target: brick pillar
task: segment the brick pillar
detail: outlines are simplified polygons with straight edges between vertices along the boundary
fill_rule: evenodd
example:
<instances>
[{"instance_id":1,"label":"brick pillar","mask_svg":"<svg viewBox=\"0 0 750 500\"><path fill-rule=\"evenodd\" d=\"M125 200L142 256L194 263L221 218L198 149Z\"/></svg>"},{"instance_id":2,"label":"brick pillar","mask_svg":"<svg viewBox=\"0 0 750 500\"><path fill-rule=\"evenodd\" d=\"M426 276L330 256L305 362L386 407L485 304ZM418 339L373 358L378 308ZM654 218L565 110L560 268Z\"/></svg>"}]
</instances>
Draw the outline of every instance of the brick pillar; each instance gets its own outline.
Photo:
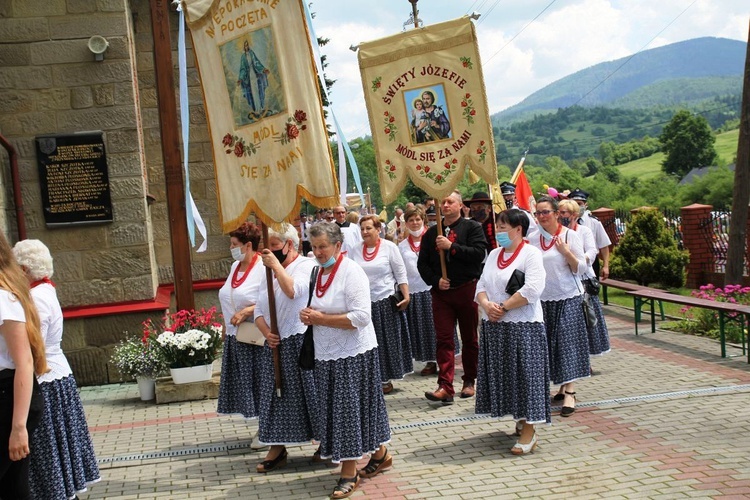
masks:
<instances>
[{"instance_id":1,"label":"brick pillar","mask_svg":"<svg viewBox=\"0 0 750 500\"><path fill-rule=\"evenodd\" d=\"M608 208L602 207L591 212L602 224L606 231L606 232L612 243L609 250L611 250L613 246L617 245L619 238L617 234L615 219L615 210Z\"/></svg>"},{"instance_id":2,"label":"brick pillar","mask_svg":"<svg viewBox=\"0 0 750 500\"><path fill-rule=\"evenodd\" d=\"M684 247L690 254L687 269L687 287L696 289L705 283L704 273L711 268L713 257L711 250L711 242L706 239L701 224L711 217L712 205L693 204L681 208L681 221Z\"/></svg>"}]
</instances>

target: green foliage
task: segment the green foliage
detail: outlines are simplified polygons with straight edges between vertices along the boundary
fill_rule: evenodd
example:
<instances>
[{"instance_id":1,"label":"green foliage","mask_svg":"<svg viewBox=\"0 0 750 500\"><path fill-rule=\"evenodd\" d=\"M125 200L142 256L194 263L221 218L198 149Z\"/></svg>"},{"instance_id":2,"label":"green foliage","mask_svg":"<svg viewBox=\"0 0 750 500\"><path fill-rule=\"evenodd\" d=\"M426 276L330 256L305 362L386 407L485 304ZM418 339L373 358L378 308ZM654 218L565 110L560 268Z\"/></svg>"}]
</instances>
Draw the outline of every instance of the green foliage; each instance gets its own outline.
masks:
<instances>
[{"instance_id":1,"label":"green foliage","mask_svg":"<svg viewBox=\"0 0 750 500\"><path fill-rule=\"evenodd\" d=\"M685 282L685 267L688 261L688 252L678 250L676 242L664 222L660 214L655 210L643 210L636 214L629 225L625 234L615 249L610 264L610 273L613 278L634 280L641 285L647 285L656 282L668 287L682 287Z\"/></svg>"},{"instance_id":2,"label":"green foliage","mask_svg":"<svg viewBox=\"0 0 750 500\"><path fill-rule=\"evenodd\" d=\"M659 138L666 157L662 164L663 170L669 174L675 174L681 177L694 168L712 166L717 158L717 154L714 148L715 138L707 121L701 116L694 115L689 111L683 110L676 113L670 122L664 128Z\"/></svg>"},{"instance_id":3,"label":"green foliage","mask_svg":"<svg viewBox=\"0 0 750 500\"><path fill-rule=\"evenodd\" d=\"M734 181L734 172L730 171L728 167L719 167L715 169L712 169L704 175L693 179L691 183L685 185L680 192L680 199L683 206L695 203L711 205L717 210L731 210Z\"/></svg>"}]
</instances>

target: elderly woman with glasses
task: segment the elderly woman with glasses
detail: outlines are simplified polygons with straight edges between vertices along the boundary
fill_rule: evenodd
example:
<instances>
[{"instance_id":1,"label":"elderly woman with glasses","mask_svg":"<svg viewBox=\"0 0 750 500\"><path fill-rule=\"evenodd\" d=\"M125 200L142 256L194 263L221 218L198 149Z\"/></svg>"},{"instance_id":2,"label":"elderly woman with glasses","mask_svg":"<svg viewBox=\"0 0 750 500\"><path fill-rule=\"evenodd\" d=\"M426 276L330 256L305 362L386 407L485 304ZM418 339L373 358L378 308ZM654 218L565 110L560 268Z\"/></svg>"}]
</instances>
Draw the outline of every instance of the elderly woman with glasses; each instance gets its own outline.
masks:
<instances>
[{"instance_id":1,"label":"elderly woman with glasses","mask_svg":"<svg viewBox=\"0 0 750 500\"><path fill-rule=\"evenodd\" d=\"M541 299L547 336L550 373L552 383L562 385L563 401L561 416L567 417L575 413L576 393L574 387L574 381L590 376L590 368L587 330L583 310L583 290L580 277L587 269L581 236L558 222L558 202L550 196L543 196L537 201L535 215L538 221L538 230L529 235L529 243L541 250L547 280Z\"/></svg>"},{"instance_id":2,"label":"elderly woman with glasses","mask_svg":"<svg viewBox=\"0 0 750 500\"><path fill-rule=\"evenodd\" d=\"M341 463L341 476L330 497L334 500L349 497L359 486L361 477L368 478L373 477L392 465L392 457L384 446L390 439L389 421L380 382L379 349L371 317L370 290L367 275L355 261L345 258L341 252L343 236L339 227L332 223L320 223L310 228L310 239L314 255L321 268L314 285L314 291L310 305L300 311L300 319L306 325L313 325L315 361L314 373L318 402L318 430L320 442L319 457L335 464ZM357 461L367 454L372 457L361 471L356 470Z\"/></svg>"}]
</instances>

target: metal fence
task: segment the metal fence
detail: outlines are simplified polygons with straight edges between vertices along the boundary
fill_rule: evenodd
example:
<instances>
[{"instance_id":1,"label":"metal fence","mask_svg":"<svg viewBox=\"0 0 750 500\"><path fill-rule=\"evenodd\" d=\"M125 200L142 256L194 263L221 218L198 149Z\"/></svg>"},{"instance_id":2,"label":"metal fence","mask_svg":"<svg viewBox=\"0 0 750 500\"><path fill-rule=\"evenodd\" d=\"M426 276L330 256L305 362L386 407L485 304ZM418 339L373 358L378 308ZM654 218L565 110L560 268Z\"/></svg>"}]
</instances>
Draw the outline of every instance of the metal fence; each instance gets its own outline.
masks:
<instances>
[{"instance_id":1,"label":"metal fence","mask_svg":"<svg viewBox=\"0 0 750 500\"><path fill-rule=\"evenodd\" d=\"M670 209L664 208L659 210L662 214L666 226L673 236L677 243L678 248L683 251L684 247L680 213ZM614 222L616 232L619 239L625 234L627 226L631 222L633 214L627 210L616 210Z\"/></svg>"}]
</instances>

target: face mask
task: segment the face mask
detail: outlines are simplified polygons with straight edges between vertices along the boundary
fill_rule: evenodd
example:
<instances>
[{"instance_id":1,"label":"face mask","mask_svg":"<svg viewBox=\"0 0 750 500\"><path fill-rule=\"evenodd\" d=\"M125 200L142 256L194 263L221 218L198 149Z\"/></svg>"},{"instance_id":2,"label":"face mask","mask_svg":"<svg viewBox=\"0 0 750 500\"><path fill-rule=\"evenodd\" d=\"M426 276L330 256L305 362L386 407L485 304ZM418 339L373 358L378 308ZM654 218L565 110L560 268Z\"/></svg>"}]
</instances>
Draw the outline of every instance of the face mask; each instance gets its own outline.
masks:
<instances>
[{"instance_id":1,"label":"face mask","mask_svg":"<svg viewBox=\"0 0 750 500\"><path fill-rule=\"evenodd\" d=\"M553 236L542 228L541 225L538 225L538 228L545 240L552 240Z\"/></svg>"},{"instance_id":2,"label":"face mask","mask_svg":"<svg viewBox=\"0 0 750 500\"><path fill-rule=\"evenodd\" d=\"M470 212L471 217L478 220L485 220L487 217L487 210L483 208L479 209L472 209Z\"/></svg>"},{"instance_id":3,"label":"face mask","mask_svg":"<svg viewBox=\"0 0 750 500\"><path fill-rule=\"evenodd\" d=\"M435 221L428 221L427 224L428 227L432 227L437 225L437 222Z\"/></svg>"},{"instance_id":4,"label":"face mask","mask_svg":"<svg viewBox=\"0 0 750 500\"><path fill-rule=\"evenodd\" d=\"M234 247L229 250L231 250L231 254L235 261L240 261L244 260L246 254L242 252L242 247Z\"/></svg>"},{"instance_id":5,"label":"face mask","mask_svg":"<svg viewBox=\"0 0 750 500\"><path fill-rule=\"evenodd\" d=\"M413 237L417 237L421 236L423 231L423 227L419 228L421 229L415 231L409 230L409 232Z\"/></svg>"},{"instance_id":6,"label":"face mask","mask_svg":"<svg viewBox=\"0 0 750 500\"><path fill-rule=\"evenodd\" d=\"M288 255L284 253L284 248L283 248L279 250L272 250L273 255L277 258L280 263L282 263L286 260L287 256Z\"/></svg>"},{"instance_id":7,"label":"face mask","mask_svg":"<svg viewBox=\"0 0 750 500\"><path fill-rule=\"evenodd\" d=\"M568 227L570 223L571 219L568 217L560 217L560 222L563 226Z\"/></svg>"},{"instance_id":8,"label":"face mask","mask_svg":"<svg viewBox=\"0 0 750 500\"><path fill-rule=\"evenodd\" d=\"M496 240L499 246L506 248L510 247L512 244L512 240L509 236L508 232L501 232L496 234Z\"/></svg>"},{"instance_id":9,"label":"face mask","mask_svg":"<svg viewBox=\"0 0 750 500\"><path fill-rule=\"evenodd\" d=\"M579 216L581 216L581 217L585 214L586 208L586 206L585 205L581 205L579 208Z\"/></svg>"},{"instance_id":10,"label":"face mask","mask_svg":"<svg viewBox=\"0 0 750 500\"><path fill-rule=\"evenodd\" d=\"M323 263L319 264L324 268L328 268L334 265L336 261L336 258L333 256L331 256L328 260Z\"/></svg>"},{"instance_id":11,"label":"face mask","mask_svg":"<svg viewBox=\"0 0 750 500\"><path fill-rule=\"evenodd\" d=\"M507 209L511 209L513 206L513 199L509 199L511 200L504 200L506 205Z\"/></svg>"}]
</instances>

